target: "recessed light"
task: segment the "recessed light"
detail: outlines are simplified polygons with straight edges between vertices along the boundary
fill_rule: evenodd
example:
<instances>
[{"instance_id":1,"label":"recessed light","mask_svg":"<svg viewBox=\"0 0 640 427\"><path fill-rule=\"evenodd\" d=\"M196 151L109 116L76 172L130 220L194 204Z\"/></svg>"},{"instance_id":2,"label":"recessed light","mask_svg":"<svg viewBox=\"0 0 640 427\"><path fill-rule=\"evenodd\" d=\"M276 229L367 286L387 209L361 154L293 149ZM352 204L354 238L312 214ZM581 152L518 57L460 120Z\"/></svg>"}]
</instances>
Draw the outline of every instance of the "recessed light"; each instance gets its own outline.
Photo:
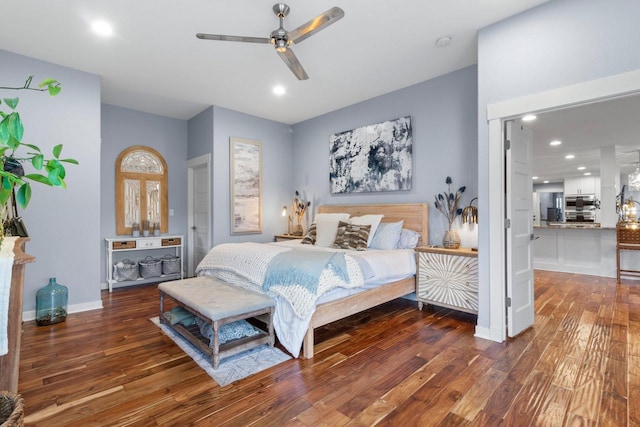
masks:
<instances>
[{"instance_id":1,"label":"recessed light","mask_svg":"<svg viewBox=\"0 0 640 427\"><path fill-rule=\"evenodd\" d=\"M591 172L585 172L584 175L586 176L590 176L591 174Z\"/></svg>"},{"instance_id":2,"label":"recessed light","mask_svg":"<svg viewBox=\"0 0 640 427\"><path fill-rule=\"evenodd\" d=\"M436 46L439 47L445 47L450 45L452 41L452 37L450 36L445 36L438 38L435 42Z\"/></svg>"},{"instance_id":3,"label":"recessed light","mask_svg":"<svg viewBox=\"0 0 640 427\"><path fill-rule=\"evenodd\" d=\"M546 180L542 182L545 184L550 183L548 182L550 181Z\"/></svg>"},{"instance_id":4,"label":"recessed light","mask_svg":"<svg viewBox=\"0 0 640 427\"><path fill-rule=\"evenodd\" d=\"M533 176L532 179L534 180L536 180L540 177L536 176Z\"/></svg>"},{"instance_id":5,"label":"recessed light","mask_svg":"<svg viewBox=\"0 0 640 427\"><path fill-rule=\"evenodd\" d=\"M275 86L273 89L273 93L276 95L281 96L285 94L286 92L285 88L284 87L279 85L280 86Z\"/></svg>"},{"instance_id":6,"label":"recessed light","mask_svg":"<svg viewBox=\"0 0 640 427\"><path fill-rule=\"evenodd\" d=\"M94 21L91 25L92 30L97 34L101 36L106 37L111 36L113 33L113 29L111 25L107 22L105 21Z\"/></svg>"},{"instance_id":7,"label":"recessed light","mask_svg":"<svg viewBox=\"0 0 640 427\"><path fill-rule=\"evenodd\" d=\"M580 166L576 169L579 170L584 170L587 168L584 166Z\"/></svg>"},{"instance_id":8,"label":"recessed light","mask_svg":"<svg viewBox=\"0 0 640 427\"><path fill-rule=\"evenodd\" d=\"M523 116L521 120L524 122L527 122L535 120L537 117L537 116L532 114L528 114L524 116Z\"/></svg>"},{"instance_id":9,"label":"recessed light","mask_svg":"<svg viewBox=\"0 0 640 427\"><path fill-rule=\"evenodd\" d=\"M550 142L549 145L553 146L557 146L562 144L562 141L558 140L554 140Z\"/></svg>"},{"instance_id":10,"label":"recessed light","mask_svg":"<svg viewBox=\"0 0 640 427\"><path fill-rule=\"evenodd\" d=\"M574 159L575 157L575 155L571 154L569 154L565 156L565 159Z\"/></svg>"}]
</instances>

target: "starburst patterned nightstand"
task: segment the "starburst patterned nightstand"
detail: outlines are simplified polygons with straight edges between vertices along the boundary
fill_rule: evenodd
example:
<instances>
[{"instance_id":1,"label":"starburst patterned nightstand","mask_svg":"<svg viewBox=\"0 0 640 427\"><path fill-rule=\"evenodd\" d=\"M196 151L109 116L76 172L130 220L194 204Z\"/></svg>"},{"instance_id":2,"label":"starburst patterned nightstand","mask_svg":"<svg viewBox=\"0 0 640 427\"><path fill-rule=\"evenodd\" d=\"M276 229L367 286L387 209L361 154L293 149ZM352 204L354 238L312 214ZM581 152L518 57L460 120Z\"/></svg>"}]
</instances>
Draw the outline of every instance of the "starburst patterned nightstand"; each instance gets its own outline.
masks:
<instances>
[{"instance_id":1,"label":"starburst patterned nightstand","mask_svg":"<svg viewBox=\"0 0 640 427\"><path fill-rule=\"evenodd\" d=\"M471 313L477 313L478 307L478 271L477 252L468 248L448 249L437 247L416 247L417 263L416 295L421 309L423 304L431 304L454 309Z\"/></svg>"}]
</instances>

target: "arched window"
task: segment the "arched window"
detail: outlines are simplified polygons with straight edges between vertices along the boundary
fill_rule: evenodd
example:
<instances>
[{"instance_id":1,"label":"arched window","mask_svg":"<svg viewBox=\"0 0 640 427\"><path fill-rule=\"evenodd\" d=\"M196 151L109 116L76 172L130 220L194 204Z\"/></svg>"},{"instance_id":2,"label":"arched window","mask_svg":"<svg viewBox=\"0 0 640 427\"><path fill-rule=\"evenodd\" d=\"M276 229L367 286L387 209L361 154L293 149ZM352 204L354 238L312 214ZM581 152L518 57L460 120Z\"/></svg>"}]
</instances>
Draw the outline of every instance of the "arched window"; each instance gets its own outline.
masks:
<instances>
[{"instance_id":1,"label":"arched window","mask_svg":"<svg viewBox=\"0 0 640 427\"><path fill-rule=\"evenodd\" d=\"M115 169L116 183L116 234L121 235L131 234L135 224L139 229L160 227L160 232L164 233L168 232L168 192L167 188L168 172L165 160L156 150L145 146L132 146L121 152L116 161Z\"/></svg>"}]
</instances>

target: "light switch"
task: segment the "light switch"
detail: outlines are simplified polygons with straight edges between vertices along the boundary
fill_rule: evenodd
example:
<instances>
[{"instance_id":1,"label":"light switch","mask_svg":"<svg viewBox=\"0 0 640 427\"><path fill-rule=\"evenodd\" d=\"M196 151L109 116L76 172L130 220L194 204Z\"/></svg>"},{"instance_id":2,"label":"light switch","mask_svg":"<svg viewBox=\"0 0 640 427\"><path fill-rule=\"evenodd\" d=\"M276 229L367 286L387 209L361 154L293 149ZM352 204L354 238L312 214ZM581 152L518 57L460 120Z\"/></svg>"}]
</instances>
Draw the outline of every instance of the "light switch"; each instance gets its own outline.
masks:
<instances>
[{"instance_id":1,"label":"light switch","mask_svg":"<svg viewBox=\"0 0 640 427\"><path fill-rule=\"evenodd\" d=\"M173 209L169 209L169 216L173 216L174 215L174 211Z\"/></svg>"}]
</instances>

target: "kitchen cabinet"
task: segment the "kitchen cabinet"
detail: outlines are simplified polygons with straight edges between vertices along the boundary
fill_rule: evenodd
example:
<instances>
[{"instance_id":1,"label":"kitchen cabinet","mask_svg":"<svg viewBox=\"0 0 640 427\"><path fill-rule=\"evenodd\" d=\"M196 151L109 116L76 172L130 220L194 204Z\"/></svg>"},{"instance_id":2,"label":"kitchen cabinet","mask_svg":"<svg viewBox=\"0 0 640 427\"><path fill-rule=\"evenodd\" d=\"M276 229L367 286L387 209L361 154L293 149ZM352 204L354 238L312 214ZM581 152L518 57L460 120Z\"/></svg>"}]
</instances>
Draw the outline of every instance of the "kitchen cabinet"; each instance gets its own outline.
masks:
<instances>
[{"instance_id":1,"label":"kitchen cabinet","mask_svg":"<svg viewBox=\"0 0 640 427\"><path fill-rule=\"evenodd\" d=\"M582 176L584 177L572 178L568 178L564 180L564 195L575 194L594 194L599 198L600 190L600 177L596 176Z\"/></svg>"}]
</instances>

